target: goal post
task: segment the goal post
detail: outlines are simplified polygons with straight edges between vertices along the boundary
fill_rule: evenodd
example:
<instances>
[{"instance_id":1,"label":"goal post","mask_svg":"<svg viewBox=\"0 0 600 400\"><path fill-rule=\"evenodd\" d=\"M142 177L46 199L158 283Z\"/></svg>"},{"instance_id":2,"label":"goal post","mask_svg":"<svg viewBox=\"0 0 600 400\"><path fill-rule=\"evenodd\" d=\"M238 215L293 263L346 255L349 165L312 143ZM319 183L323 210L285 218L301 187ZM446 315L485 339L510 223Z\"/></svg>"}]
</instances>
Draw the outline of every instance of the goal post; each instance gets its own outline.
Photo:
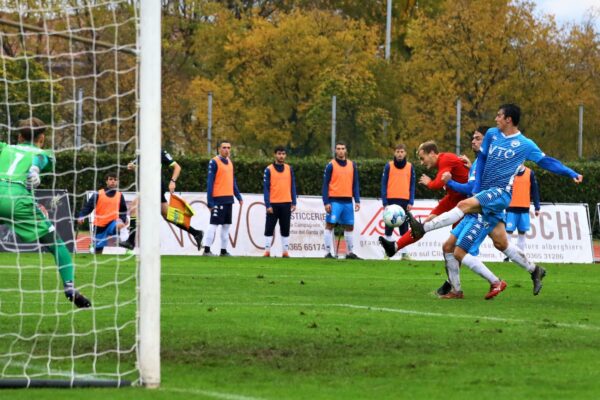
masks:
<instances>
[{"instance_id":1,"label":"goal post","mask_svg":"<svg viewBox=\"0 0 600 400\"><path fill-rule=\"evenodd\" d=\"M159 387L160 381L160 275L161 268L159 235L155 235L159 230L160 202L159 197L160 183L155 176L160 176L161 116L161 2L157 0L142 1L140 28L140 121L139 125L140 157L140 220L143 221L140 231L140 262L139 341L139 360L141 380L144 385L151 388Z\"/></svg>"},{"instance_id":2,"label":"goal post","mask_svg":"<svg viewBox=\"0 0 600 400\"><path fill-rule=\"evenodd\" d=\"M122 0L38 2L7 0L0 2L0 141L17 148L18 120L40 118L46 125L46 149L50 155L51 167L40 174L44 191L31 189L36 218L44 218L53 225L47 234L26 241L4 215L0 217L0 275L0 388L33 387L118 387L134 385L156 388L160 386L160 245L158 231L160 222L161 160L161 0ZM75 229L89 192L101 189L109 172L114 173L123 184L119 190L135 193L139 201L137 212L137 248L134 254L119 247L119 232L110 237L113 252L84 254L90 239L92 248L99 242ZM91 302L91 307L78 305L73 294L82 292ZM0 164L0 196L6 195L1 186L7 181ZM130 171L127 164L136 158L137 171ZM79 254L59 253L63 239L64 248ZM63 269L66 264L72 270L70 281Z\"/></svg>"}]
</instances>

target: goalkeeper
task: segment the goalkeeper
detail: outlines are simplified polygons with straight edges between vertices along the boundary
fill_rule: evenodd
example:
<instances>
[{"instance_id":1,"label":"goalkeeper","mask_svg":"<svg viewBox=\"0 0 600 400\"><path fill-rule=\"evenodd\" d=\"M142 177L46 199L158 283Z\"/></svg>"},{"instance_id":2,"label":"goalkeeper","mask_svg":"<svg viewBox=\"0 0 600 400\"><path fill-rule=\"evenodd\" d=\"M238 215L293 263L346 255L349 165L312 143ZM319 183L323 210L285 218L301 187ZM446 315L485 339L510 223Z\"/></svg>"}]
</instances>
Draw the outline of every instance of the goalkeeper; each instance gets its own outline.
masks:
<instances>
[{"instance_id":1,"label":"goalkeeper","mask_svg":"<svg viewBox=\"0 0 600 400\"><path fill-rule=\"evenodd\" d=\"M65 296L79 308L86 308L91 306L91 302L74 288L74 267L71 256L63 241L52 224L37 206L32 190L40 184L40 172L51 171L54 160L52 152L42 149L45 139L45 124L38 118L25 119L18 122L18 145L10 145L0 141L0 213L1 223L6 224L18 235L21 240L28 243L37 242L53 254L57 264L59 273L63 282Z\"/></svg>"}]
</instances>

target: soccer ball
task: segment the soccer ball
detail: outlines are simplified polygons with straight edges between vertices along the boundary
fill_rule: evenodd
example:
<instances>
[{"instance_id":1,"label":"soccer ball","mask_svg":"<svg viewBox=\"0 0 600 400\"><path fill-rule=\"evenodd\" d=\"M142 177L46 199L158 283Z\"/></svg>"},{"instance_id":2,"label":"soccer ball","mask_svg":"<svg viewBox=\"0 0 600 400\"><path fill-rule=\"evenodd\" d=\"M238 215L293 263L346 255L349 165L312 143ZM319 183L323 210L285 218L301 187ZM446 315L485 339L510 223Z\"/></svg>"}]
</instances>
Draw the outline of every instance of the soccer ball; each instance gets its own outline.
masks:
<instances>
[{"instance_id":1,"label":"soccer ball","mask_svg":"<svg viewBox=\"0 0 600 400\"><path fill-rule=\"evenodd\" d=\"M394 205L389 205L384 209L383 214L383 220L386 226L392 228L401 226L405 222L406 214L404 210L401 206L393 204Z\"/></svg>"}]
</instances>

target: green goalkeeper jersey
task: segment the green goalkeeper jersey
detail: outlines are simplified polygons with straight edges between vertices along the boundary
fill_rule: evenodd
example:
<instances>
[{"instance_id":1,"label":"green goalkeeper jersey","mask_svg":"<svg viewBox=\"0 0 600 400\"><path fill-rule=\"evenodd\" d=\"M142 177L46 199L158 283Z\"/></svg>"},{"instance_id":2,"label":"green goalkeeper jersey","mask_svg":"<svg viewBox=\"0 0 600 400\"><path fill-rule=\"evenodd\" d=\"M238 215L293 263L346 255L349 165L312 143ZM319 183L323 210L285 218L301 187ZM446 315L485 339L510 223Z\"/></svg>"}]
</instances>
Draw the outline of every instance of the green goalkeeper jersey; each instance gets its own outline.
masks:
<instances>
[{"instance_id":1,"label":"green goalkeeper jersey","mask_svg":"<svg viewBox=\"0 0 600 400\"><path fill-rule=\"evenodd\" d=\"M39 168L41 172L47 171L51 170L54 161L52 151L41 149L34 145L26 144L10 145L0 141L0 181L6 181L18 183L25 185L30 168L35 165Z\"/></svg>"}]
</instances>

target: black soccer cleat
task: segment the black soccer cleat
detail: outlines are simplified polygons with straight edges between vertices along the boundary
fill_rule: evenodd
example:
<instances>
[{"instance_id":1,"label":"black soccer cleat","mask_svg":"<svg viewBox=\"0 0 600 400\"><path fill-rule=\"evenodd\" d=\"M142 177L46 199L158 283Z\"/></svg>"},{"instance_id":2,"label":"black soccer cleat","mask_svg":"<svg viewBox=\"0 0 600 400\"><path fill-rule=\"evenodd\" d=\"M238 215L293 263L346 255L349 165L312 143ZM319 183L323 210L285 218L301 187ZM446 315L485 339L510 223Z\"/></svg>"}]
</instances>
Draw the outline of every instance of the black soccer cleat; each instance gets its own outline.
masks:
<instances>
[{"instance_id":1,"label":"black soccer cleat","mask_svg":"<svg viewBox=\"0 0 600 400\"><path fill-rule=\"evenodd\" d=\"M537 296L541 290L543 285L542 281L546 274L546 270L542 267L536 266L534 270L531 274L531 278L533 282L533 294Z\"/></svg>"},{"instance_id":2,"label":"black soccer cleat","mask_svg":"<svg viewBox=\"0 0 600 400\"><path fill-rule=\"evenodd\" d=\"M221 251L220 256L221 257L228 257L232 256L229 252L225 251Z\"/></svg>"},{"instance_id":3,"label":"black soccer cleat","mask_svg":"<svg viewBox=\"0 0 600 400\"><path fill-rule=\"evenodd\" d=\"M197 244L197 247L198 251L202 251L202 243L203 235L204 235L203 231L197 231L197 232L194 236L194 238Z\"/></svg>"},{"instance_id":4,"label":"black soccer cleat","mask_svg":"<svg viewBox=\"0 0 600 400\"><path fill-rule=\"evenodd\" d=\"M92 305L90 301L84 296L80 293L78 291L74 290L74 291L65 292L65 294L68 300L74 303L76 307L81 308L88 308Z\"/></svg>"},{"instance_id":5,"label":"black soccer cleat","mask_svg":"<svg viewBox=\"0 0 600 400\"><path fill-rule=\"evenodd\" d=\"M333 256L329 251L324 257L326 259L334 259L338 257Z\"/></svg>"},{"instance_id":6,"label":"black soccer cleat","mask_svg":"<svg viewBox=\"0 0 600 400\"><path fill-rule=\"evenodd\" d=\"M409 211L406 212L407 220L411 229L411 235L413 239L418 240L422 238L425 234L425 232L424 227L422 223L416 219L414 217Z\"/></svg>"},{"instance_id":7,"label":"black soccer cleat","mask_svg":"<svg viewBox=\"0 0 600 400\"><path fill-rule=\"evenodd\" d=\"M346 255L346 259L358 260L362 260L362 258L361 258L355 254L351 252L347 254Z\"/></svg>"},{"instance_id":8,"label":"black soccer cleat","mask_svg":"<svg viewBox=\"0 0 600 400\"><path fill-rule=\"evenodd\" d=\"M386 239L382 236L379 237L379 242L382 247L383 247L385 252L387 256L391 258L392 257L396 254L397 250L397 243L394 241L390 241Z\"/></svg>"},{"instance_id":9,"label":"black soccer cleat","mask_svg":"<svg viewBox=\"0 0 600 400\"><path fill-rule=\"evenodd\" d=\"M450 293L452 289L452 286L449 281L446 280L443 284L443 285L439 287L436 291L436 294L439 296L444 296Z\"/></svg>"}]
</instances>

